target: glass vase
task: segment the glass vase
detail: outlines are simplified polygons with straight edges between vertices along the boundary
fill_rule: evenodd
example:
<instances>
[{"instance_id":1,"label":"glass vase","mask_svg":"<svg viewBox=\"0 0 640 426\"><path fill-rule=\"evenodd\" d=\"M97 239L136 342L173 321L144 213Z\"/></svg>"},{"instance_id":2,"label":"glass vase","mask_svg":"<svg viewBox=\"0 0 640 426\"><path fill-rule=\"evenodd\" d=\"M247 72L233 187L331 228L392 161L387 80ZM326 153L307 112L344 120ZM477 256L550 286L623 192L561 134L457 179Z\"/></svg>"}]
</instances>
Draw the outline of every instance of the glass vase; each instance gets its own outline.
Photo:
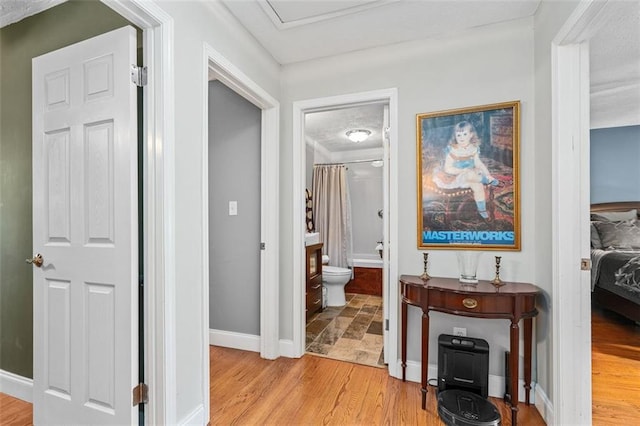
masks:
<instances>
[{"instance_id":1,"label":"glass vase","mask_svg":"<svg viewBox=\"0 0 640 426\"><path fill-rule=\"evenodd\" d=\"M463 283L472 284L478 283L478 280L476 276L479 259L482 252L476 251L458 251L457 254L460 276L459 281Z\"/></svg>"}]
</instances>

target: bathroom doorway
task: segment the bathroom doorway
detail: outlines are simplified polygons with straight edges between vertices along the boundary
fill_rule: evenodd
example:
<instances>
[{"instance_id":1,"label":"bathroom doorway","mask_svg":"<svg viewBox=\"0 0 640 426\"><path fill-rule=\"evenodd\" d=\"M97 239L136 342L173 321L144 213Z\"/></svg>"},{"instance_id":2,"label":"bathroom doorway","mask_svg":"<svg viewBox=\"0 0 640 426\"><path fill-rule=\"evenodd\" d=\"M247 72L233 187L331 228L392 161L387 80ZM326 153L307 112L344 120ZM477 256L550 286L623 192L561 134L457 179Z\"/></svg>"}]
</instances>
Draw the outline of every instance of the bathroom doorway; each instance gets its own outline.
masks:
<instances>
[{"instance_id":1,"label":"bathroom doorway","mask_svg":"<svg viewBox=\"0 0 640 426\"><path fill-rule=\"evenodd\" d=\"M382 293L383 261L384 175L385 115L388 116L388 105L382 101L306 113L304 118L306 167L305 179L307 235L312 235L322 243L322 305L312 305L321 298L310 297L308 286L305 308L307 312L305 339L307 353L384 368L383 345L383 302ZM309 246L309 238L305 238L305 246ZM312 314L314 308L323 308Z\"/></svg>"},{"instance_id":2,"label":"bathroom doorway","mask_svg":"<svg viewBox=\"0 0 640 426\"><path fill-rule=\"evenodd\" d=\"M397 301L397 285L391 277L397 277L395 270L397 262L390 254L388 249L396 237L395 207L391 212L390 189L396 175L396 166L392 164L395 136L392 124L395 120L395 90L388 90L294 103L294 174L294 195L302 194L296 203L306 207L306 193L313 194L314 169L327 167L344 169L350 221L349 234L345 239L351 247L346 255L347 263L339 267L351 270L350 280L344 287L346 305L340 306L328 306L306 319L306 249L308 232L315 224L308 225L306 208L294 211L300 222L294 224L294 272L299 281L294 284L294 347L299 348L299 355L310 353L332 358L387 368L393 373L398 350L387 343L396 341L397 331L397 307L392 315L390 309ZM365 139L354 142L346 134L361 129ZM326 263L333 268L338 263L333 253ZM323 250L325 254L334 252Z\"/></svg>"}]
</instances>

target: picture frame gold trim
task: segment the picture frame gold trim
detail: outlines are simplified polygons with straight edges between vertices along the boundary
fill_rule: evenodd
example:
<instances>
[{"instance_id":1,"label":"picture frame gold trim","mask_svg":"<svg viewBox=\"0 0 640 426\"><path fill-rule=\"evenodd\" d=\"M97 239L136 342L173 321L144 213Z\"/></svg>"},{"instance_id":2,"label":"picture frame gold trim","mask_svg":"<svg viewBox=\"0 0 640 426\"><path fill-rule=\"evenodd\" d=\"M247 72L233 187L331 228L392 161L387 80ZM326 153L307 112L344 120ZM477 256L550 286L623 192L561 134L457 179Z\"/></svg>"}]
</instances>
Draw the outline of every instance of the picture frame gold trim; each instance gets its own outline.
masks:
<instances>
[{"instance_id":1,"label":"picture frame gold trim","mask_svg":"<svg viewBox=\"0 0 640 426\"><path fill-rule=\"evenodd\" d=\"M519 251L521 247L519 153L520 149L520 101L506 102L427 113L416 114L417 229L417 249L486 250Z\"/></svg>"}]
</instances>

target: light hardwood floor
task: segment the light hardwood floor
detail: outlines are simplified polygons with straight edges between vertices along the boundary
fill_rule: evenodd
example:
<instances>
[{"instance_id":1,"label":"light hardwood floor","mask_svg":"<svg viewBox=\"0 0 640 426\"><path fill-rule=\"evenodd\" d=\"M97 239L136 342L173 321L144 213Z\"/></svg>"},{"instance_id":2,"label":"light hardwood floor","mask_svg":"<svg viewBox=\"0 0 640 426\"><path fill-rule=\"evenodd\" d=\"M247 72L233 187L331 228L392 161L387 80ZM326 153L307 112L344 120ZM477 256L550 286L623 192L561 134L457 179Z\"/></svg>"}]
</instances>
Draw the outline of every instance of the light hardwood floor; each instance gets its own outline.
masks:
<instances>
[{"instance_id":1,"label":"light hardwood floor","mask_svg":"<svg viewBox=\"0 0 640 426\"><path fill-rule=\"evenodd\" d=\"M281 358L274 361L261 360L257 354L222 348L211 348L211 424L216 425L236 424L241 425L421 425L445 425L438 417L434 387L429 388L426 411L420 408L420 385L391 378L384 369L323 358L307 354L298 360ZM522 403L518 419L521 425L544 425L542 418L533 406L527 407ZM492 398L492 402L498 407L506 424L510 424L510 416L507 405Z\"/></svg>"},{"instance_id":2,"label":"light hardwood floor","mask_svg":"<svg viewBox=\"0 0 640 426\"><path fill-rule=\"evenodd\" d=\"M593 425L640 425L640 326L615 314L598 309L593 309L592 318L592 355Z\"/></svg>"},{"instance_id":3,"label":"light hardwood floor","mask_svg":"<svg viewBox=\"0 0 640 426\"><path fill-rule=\"evenodd\" d=\"M9 396L0 392L0 425L23 426L32 425L32 404Z\"/></svg>"},{"instance_id":4,"label":"light hardwood floor","mask_svg":"<svg viewBox=\"0 0 640 426\"><path fill-rule=\"evenodd\" d=\"M309 424L356 425L443 425L437 414L434 388L429 389L426 412L420 409L420 385L391 378L384 369L354 364L308 355L298 360L283 358L273 361L263 360L255 353L211 347L211 425ZM629 425L640 424L640 328L615 316L595 310L592 316L593 332L593 425ZM32 405L0 393L0 425L32 425ZM520 403L519 425L545 425L534 406L528 407ZM499 400L492 399L503 417L503 424L510 424L509 408Z\"/></svg>"}]
</instances>

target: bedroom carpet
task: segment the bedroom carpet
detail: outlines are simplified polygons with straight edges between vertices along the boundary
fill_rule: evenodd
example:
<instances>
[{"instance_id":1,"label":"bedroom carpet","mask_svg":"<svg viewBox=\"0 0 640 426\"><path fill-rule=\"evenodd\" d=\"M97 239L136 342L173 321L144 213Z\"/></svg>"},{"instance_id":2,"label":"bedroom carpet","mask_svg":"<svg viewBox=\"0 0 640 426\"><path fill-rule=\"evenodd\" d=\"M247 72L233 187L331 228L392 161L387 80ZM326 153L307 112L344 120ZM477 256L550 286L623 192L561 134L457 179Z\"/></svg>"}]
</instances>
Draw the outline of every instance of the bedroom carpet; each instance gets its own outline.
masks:
<instances>
[{"instance_id":1,"label":"bedroom carpet","mask_svg":"<svg viewBox=\"0 0 640 426\"><path fill-rule=\"evenodd\" d=\"M348 303L343 307L328 307L311 318L306 327L306 349L307 353L339 360L382 368L386 367L383 360L382 305L382 297L347 293L346 298Z\"/></svg>"}]
</instances>

